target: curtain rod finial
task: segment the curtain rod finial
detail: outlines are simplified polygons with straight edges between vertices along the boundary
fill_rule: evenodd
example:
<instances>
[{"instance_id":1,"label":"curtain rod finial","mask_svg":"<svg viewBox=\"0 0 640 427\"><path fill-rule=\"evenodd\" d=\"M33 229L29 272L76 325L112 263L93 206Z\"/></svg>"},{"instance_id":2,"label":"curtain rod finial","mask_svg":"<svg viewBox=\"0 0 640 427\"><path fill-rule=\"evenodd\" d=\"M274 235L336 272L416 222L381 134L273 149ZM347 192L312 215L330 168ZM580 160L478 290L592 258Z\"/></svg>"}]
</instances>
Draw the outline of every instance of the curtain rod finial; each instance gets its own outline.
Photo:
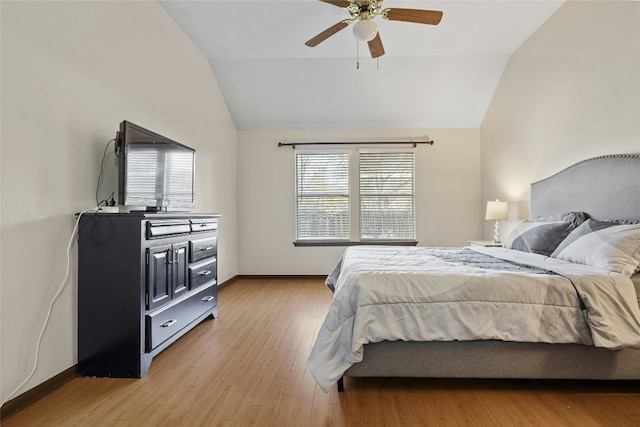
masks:
<instances>
[{"instance_id":1,"label":"curtain rod finial","mask_svg":"<svg viewBox=\"0 0 640 427\"><path fill-rule=\"evenodd\" d=\"M291 143L287 143L279 142L278 145L278 147L289 146L291 146L293 150L294 149L296 148L295 145L296 144Z\"/></svg>"}]
</instances>

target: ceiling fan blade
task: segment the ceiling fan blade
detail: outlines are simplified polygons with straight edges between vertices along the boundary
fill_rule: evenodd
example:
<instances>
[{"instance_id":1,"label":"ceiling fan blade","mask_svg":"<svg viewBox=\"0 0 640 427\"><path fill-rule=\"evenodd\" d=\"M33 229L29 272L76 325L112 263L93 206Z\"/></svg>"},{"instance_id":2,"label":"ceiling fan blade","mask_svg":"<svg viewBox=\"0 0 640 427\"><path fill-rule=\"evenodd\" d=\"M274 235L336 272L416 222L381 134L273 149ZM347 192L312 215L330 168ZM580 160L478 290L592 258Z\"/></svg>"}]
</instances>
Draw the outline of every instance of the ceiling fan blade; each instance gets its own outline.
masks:
<instances>
[{"instance_id":1,"label":"ceiling fan blade","mask_svg":"<svg viewBox=\"0 0 640 427\"><path fill-rule=\"evenodd\" d=\"M377 33L375 37L375 38L368 42L368 44L372 58L377 58L384 55L385 53L384 49L379 33Z\"/></svg>"},{"instance_id":2,"label":"ceiling fan blade","mask_svg":"<svg viewBox=\"0 0 640 427\"><path fill-rule=\"evenodd\" d=\"M340 7L344 8L348 8L350 5L350 1L344 0L320 0L320 1Z\"/></svg>"},{"instance_id":3,"label":"ceiling fan blade","mask_svg":"<svg viewBox=\"0 0 640 427\"><path fill-rule=\"evenodd\" d=\"M438 25L442 17L443 13L440 11L423 10L413 9L406 9L390 8L384 10L382 14L383 18L390 20L410 22L434 25Z\"/></svg>"},{"instance_id":4,"label":"ceiling fan blade","mask_svg":"<svg viewBox=\"0 0 640 427\"><path fill-rule=\"evenodd\" d=\"M314 47L328 38L333 35L345 28L350 24L351 20L344 20L330 27L309 40L304 44L310 47Z\"/></svg>"}]
</instances>

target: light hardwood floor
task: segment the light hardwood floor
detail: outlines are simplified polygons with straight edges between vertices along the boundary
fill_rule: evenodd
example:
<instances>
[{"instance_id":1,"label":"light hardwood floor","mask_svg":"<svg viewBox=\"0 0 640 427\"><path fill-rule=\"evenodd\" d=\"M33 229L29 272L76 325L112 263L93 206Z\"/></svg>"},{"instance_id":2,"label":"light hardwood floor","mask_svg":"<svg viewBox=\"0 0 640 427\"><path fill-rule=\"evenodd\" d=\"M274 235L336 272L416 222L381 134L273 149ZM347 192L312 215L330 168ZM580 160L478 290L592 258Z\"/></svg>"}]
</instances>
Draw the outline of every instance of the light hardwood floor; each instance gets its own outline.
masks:
<instances>
[{"instance_id":1,"label":"light hardwood floor","mask_svg":"<svg viewBox=\"0 0 640 427\"><path fill-rule=\"evenodd\" d=\"M522 381L415 379L346 379L344 394L333 389L327 394L322 392L308 372L306 360L314 338L328 308L332 296L320 279L243 279L219 290L219 318L205 321L155 358L147 375L141 379L78 378L2 423L4 427L24 426L406 426L637 426L640 419L640 384L635 382Z\"/></svg>"}]
</instances>

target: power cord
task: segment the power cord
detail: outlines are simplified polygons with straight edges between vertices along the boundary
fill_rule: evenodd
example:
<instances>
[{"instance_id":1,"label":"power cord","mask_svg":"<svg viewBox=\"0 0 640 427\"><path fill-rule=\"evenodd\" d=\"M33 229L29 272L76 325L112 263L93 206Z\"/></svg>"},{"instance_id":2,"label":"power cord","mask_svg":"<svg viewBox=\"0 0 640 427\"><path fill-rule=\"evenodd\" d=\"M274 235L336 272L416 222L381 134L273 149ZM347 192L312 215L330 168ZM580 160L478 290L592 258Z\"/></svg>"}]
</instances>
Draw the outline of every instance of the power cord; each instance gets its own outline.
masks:
<instances>
[{"instance_id":1,"label":"power cord","mask_svg":"<svg viewBox=\"0 0 640 427\"><path fill-rule=\"evenodd\" d=\"M116 139L111 139L106 145L103 153L97 185L96 190L96 204L98 207L105 206L114 206L115 202L113 198L114 194L112 192L108 199L100 201L98 199L98 195L100 187L100 183L103 173L104 165L106 157L107 150L111 143L116 141Z\"/></svg>"},{"instance_id":2,"label":"power cord","mask_svg":"<svg viewBox=\"0 0 640 427\"><path fill-rule=\"evenodd\" d=\"M23 382L10 392L0 405L2 406L21 388L29 381L37 369L38 363L38 358L42 339L50 318L54 304L66 287L69 277L71 260L70 259L71 248L78 229L80 219L82 215L88 212L96 212L100 210L100 207L85 209L79 213L70 237L67 248L67 266L65 276L53 298L50 303L47 314L38 338L37 343L33 368Z\"/></svg>"}]
</instances>

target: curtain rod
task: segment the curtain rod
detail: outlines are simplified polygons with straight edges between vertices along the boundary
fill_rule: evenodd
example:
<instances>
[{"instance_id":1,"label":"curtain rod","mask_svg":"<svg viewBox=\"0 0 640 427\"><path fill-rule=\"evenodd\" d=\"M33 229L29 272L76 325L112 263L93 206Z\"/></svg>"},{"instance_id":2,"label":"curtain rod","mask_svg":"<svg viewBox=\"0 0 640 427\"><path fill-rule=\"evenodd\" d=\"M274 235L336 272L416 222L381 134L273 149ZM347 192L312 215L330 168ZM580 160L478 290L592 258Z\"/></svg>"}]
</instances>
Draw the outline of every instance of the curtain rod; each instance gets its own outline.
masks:
<instances>
[{"instance_id":1,"label":"curtain rod","mask_svg":"<svg viewBox=\"0 0 640 427\"><path fill-rule=\"evenodd\" d=\"M294 150L298 146L314 145L318 146L323 145L396 145L403 144L401 145L411 144L415 148L419 144L424 144L433 145L435 141L431 140L426 141L396 141L386 142L382 141L364 142L313 142L291 143L285 143L279 142L277 147L291 146Z\"/></svg>"}]
</instances>

